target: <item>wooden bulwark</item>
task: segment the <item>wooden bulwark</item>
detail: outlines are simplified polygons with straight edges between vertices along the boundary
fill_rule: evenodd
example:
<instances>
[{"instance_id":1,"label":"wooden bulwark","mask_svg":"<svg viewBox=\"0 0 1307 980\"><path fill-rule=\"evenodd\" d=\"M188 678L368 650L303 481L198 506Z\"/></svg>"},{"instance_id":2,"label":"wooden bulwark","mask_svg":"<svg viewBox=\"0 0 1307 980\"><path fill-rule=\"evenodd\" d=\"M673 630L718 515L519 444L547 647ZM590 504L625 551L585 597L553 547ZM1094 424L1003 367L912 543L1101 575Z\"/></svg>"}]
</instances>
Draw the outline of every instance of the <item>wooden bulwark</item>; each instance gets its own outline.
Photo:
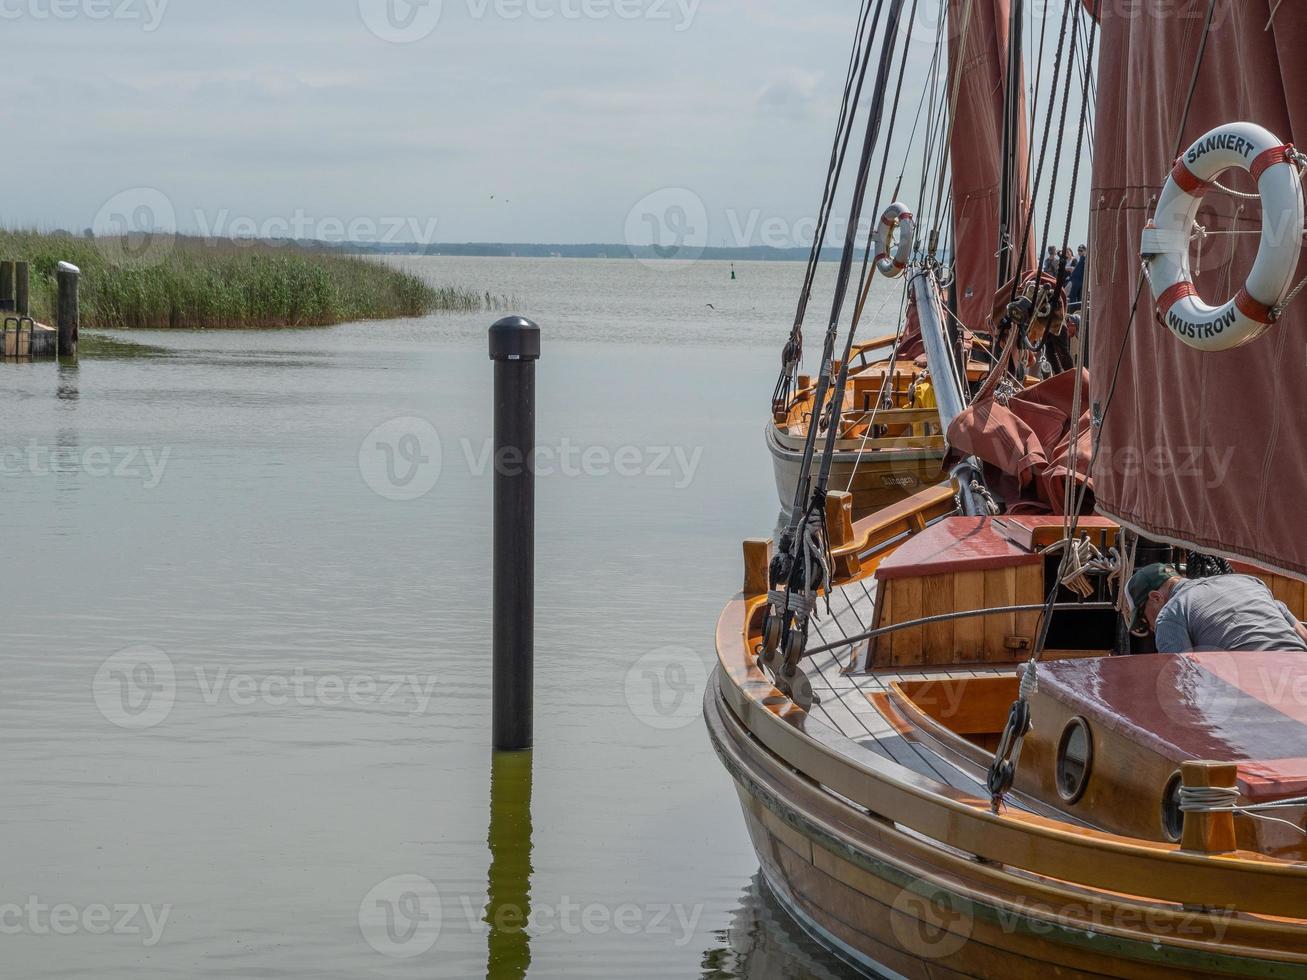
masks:
<instances>
[{"instance_id":1,"label":"wooden bulwark","mask_svg":"<svg viewBox=\"0 0 1307 980\"><path fill-rule=\"evenodd\" d=\"M1304 915L1307 866L1245 851L1219 858L1182 851L1178 846L1087 829L1064 821L1015 811L990 812L988 800L964 793L858 745L784 699L747 655L759 638L754 635L764 599L738 599L727 606L718 625L719 689L725 704L763 749L812 780L869 811L930 838L991 862L1106 893L1128 893L1183 905L1225 907L1236 897L1241 911L1295 918ZM951 491L940 488L854 527L864 577L897 544L952 507ZM1011 577L984 583L986 604L997 594L1008 601L1018 590L1015 568ZM897 599L877 595L878 616L898 615ZM905 601L925 607L924 586L919 598L910 586ZM986 628L987 643L993 643L999 631ZM910 643L901 650L906 658L916 654ZM1011 884L1020 888L1020 875Z\"/></svg>"},{"instance_id":2,"label":"wooden bulwark","mask_svg":"<svg viewBox=\"0 0 1307 980\"><path fill-rule=\"evenodd\" d=\"M837 941L869 958L877 966L910 977L984 977L1010 979L1060 977L1172 978L1208 976L1298 976L1307 968L1307 937L1295 924L1160 905L1118 893L1091 894L1062 881L1016 876L1000 865L979 863L843 803L756 746L730 710L711 690L704 706L714 747L738 786L749 832L770 882L787 903Z\"/></svg>"},{"instance_id":3,"label":"wooden bulwark","mask_svg":"<svg viewBox=\"0 0 1307 980\"><path fill-rule=\"evenodd\" d=\"M719 624L718 640L723 670L718 673L720 689L726 703L763 747L808 777L874 813L987 860L1088 887L1145 896L1182 904L1222 908L1237 894L1243 910L1292 918L1303 915L1303 894L1307 892L1307 865L1269 859L1246 851L1218 861L1168 845L1084 829L1034 815L1014 812L990 813L988 801L963 794L861 748L811 716L792 706L779 715L774 703L789 704L744 653L743 634L745 603L740 599L728 606Z\"/></svg>"}]
</instances>

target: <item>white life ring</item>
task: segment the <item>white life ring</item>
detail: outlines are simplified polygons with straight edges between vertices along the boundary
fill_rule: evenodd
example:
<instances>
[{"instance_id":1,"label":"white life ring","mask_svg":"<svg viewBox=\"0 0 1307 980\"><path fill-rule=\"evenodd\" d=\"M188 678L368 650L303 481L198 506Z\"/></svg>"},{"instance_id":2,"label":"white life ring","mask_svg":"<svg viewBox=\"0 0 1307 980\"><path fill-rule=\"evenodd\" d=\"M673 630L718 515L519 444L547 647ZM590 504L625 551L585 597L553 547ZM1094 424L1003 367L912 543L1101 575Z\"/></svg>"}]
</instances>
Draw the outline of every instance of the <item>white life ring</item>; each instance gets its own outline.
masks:
<instances>
[{"instance_id":1,"label":"white life ring","mask_svg":"<svg viewBox=\"0 0 1307 980\"><path fill-rule=\"evenodd\" d=\"M913 214L904 204L896 202L887 207L881 217L879 232L880 249L875 259L876 267L881 274L889 278L896 278L902 275L911 257L916 227ZM896 247L891 248L891 238L896 227L899 232L899 239Z\"/></svg>"},{"instance_id":2,"label":"white life ring","mask_svg":"<svg viewBox=\"0 0 1307 980\"><path fill-rule=\"evenodd\" d=\"M1293 149L1260 125L1238 121L1216 128L1195 142L1176 163L1159 199L1155 214L1143 233L1141 250L1148 269L1158 316L1169 330L1185 344L1204 351L1224 351L1246 344L1264 333L1278 317L1278 307L1291 287L1300 256L1304 221L1304 204L1299 172L1292 159ZM1198 295L1190 265L1190 237L1203 196L1220 174L1231 168L1243 169L1257 180L1263 211L1260 251L1246 282L1234 298L1219 306L1208 306Z\"/></svg>"}]
</instances>

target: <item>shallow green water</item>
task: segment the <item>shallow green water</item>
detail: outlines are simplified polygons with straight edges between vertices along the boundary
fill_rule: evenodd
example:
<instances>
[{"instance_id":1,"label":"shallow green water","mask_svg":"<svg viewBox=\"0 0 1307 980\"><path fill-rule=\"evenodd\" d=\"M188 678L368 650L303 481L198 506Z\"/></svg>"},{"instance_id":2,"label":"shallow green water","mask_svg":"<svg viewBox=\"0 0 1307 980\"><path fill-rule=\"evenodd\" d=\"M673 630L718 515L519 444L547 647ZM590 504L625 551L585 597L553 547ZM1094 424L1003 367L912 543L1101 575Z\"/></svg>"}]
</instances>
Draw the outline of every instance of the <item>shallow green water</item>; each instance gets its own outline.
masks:
<instances>
[{"instance_id":1,"label":"shallow green water","mask_svg":"<svg viewBox=\"0 0 1307 980\"><path fill-rule=\"evenodd\" d=\"M529 774L518 761L492 770L489 743L489 365L484 346L487 314L274 333L149 333L90 344L79 366L1 365L0 531L4 544L0 782L5 788L0 839L0 975L18 977L514 977L676 977L842 976L763 893L732 786L709 747L698 713L717 611L739 584L739 541L769 530L778 510L761 427L802 269L794 265L741 265L734 284L724 264L668 272L628 262L404 259L437 280L511 295L544 326L538 440L551 452L538 483L537 741Z\"/></svg>"}]
</instances>

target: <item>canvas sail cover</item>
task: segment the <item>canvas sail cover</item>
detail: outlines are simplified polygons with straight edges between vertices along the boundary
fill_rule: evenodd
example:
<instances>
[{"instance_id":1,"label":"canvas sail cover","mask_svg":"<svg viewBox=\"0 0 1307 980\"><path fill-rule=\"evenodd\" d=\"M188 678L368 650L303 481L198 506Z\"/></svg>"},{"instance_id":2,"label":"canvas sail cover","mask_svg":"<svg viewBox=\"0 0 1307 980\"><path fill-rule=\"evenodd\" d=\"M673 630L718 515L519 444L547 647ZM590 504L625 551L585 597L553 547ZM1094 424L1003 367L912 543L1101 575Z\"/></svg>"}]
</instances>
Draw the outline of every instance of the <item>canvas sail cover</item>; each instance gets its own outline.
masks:
<instances>
[{"instance_id":1,"label":"canvas sail cover","mask_svg":"<svg viewBox=\"0 0 1307 980\"><path fill-rule=\"evenodd\" d=\"M1100 16L1100 66L1091 213L1090 288L1092 400L1106 406L1122 349L1117 391L1104 420L1101 450L1092 475L1099 511L1147 535L1307 576L1307 407L1307 295L1297 301L1271 331L1242 348L1215 354L1189 349L1157 322L1150 289L1146 284L1132 328L1129 317L1139 275L1141 232L1177 154L1215 126L1242 119L1260 124L1286 142L1307 139L1307 3L1260 0L1218 0L1187 125L1177 140L1210 0L1169 0L1165 3L1121 4L1103 1ZM1209 230L1194 261L1199 291L1208 303L1223 302L1239 290L1260 245L1257 234L1218 234L1261 229L1261 205L1214 190L1207 194L1198 221ZM1246 174L1228 171L1221 183L1244 192L1256 189Z\"/></svg>"},{"instance_id":2,"label":"canvas sail cover","mask_svg":"<svg viewBox=\"0 0 1307 980\"><path fill-rule=\"evenodd\" d=\"M950 148L954 203L955 294L959 319L969 330L989 331L998 282L1003 142L1009 51L1010 0L949 0L949 84L956 87L957 102ZM1027 206L1028 143L1023 79L1019 81L1015 185L1019 189L1013 207L1011 238L1020 239ZM1033 268L1033 253L1028 246L1024 270Z\"/></svg>"}]
</instances>

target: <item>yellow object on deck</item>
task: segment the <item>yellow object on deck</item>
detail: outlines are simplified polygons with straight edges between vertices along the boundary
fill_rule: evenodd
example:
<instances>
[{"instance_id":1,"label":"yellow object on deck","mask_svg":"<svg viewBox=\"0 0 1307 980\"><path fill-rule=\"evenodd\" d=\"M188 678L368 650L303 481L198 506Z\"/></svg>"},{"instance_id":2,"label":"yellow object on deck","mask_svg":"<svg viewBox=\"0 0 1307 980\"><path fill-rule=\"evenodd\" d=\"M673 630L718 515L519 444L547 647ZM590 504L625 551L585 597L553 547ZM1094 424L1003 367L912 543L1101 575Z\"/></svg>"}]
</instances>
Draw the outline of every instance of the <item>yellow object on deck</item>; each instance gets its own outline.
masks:
<instances>
[{"instance_id":1,"label":"yellow object on deck","mask_svg":"<svg viewBox=\"0 0 1307 980\"><path fill-rule=\"evenodd\" d=\"M932 383L926 378L921 378L915 386L914 408L937 408L938 404ZM931 434L934 427L931 423L919 422L913 424L913 432L915 436L924 437Z\"/></svg>"}]
</instances>

